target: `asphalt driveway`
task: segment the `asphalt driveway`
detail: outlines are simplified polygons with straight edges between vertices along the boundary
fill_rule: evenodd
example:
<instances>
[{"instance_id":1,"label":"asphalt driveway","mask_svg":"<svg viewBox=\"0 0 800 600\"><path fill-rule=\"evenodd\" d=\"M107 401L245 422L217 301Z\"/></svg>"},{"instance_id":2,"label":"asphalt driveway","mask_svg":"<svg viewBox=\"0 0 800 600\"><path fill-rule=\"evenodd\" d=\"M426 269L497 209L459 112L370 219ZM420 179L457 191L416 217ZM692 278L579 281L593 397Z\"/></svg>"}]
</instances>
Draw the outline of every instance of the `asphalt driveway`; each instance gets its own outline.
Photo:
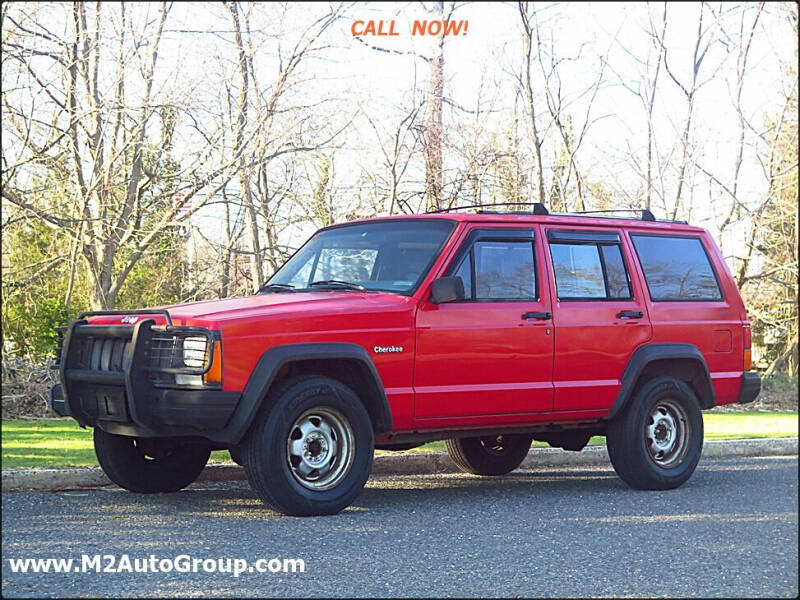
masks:
<instances>
[{"instance_id":1,"label":"asphalt driveway","mask_svg":"<svg viewBox=\"0 0 800 600\"><path fill-rule=\"evenodd\" d=\"M7 597L42 596L493 596L610 596L796 597L798 593L798 462L796 456L704 461L684 488L668 492L630 491L608 467L552 468L489 479L463 475L437 475L374 477L354 506L338 516L299 519L280 516L263 508L243 482L199 483L178 494L139 496L114 488L54 493L4 493L2 499L2 596ZM167 558L185 554L193 558L242 558L252 562L260 558L301 558L306 572L222 574L217 572L79 573L12 573L9 558L76 558L83 554Z\"/></svg>"}]
</instances>

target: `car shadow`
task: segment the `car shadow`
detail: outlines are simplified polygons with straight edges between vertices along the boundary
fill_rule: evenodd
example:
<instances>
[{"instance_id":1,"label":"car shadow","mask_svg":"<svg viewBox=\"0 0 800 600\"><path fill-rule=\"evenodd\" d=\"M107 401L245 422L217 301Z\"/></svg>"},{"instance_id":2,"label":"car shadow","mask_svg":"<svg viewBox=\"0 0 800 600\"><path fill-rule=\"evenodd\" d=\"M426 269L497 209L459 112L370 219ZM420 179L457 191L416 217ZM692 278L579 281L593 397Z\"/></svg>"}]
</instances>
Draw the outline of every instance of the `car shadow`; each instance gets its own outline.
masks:
<instances>
[{"instance_id":1,"label":"car shadow","mask_svg":"<svg viewBox=\"0 0 800 600\"><path fill-rule=\"evenodd\" d=\"M458 473L415 475L374 476L369 479L364 490L355 501L344 513L364 511L403 511L433 506L441 503L446 506L479 507L489 499L494 503L507 501L512 503L527 499L550 502L561 501L567 502L570 497L587 493L620 492L629 489L610 469L587 469L583 470L537 472L517 472L497 477L484 477ZM225 482L199 482L178 493L134 494L113 486L93 491L75 491L58 493L67 501L73 497L80 497L89 502L81 503L81 508L101 519L107 518L124 520L128 516L146 516L151 519L161 516L210 516L234 519L272 518L285 516L266 507L249 487L245 480Z\"/></svg>"}]
</instances>

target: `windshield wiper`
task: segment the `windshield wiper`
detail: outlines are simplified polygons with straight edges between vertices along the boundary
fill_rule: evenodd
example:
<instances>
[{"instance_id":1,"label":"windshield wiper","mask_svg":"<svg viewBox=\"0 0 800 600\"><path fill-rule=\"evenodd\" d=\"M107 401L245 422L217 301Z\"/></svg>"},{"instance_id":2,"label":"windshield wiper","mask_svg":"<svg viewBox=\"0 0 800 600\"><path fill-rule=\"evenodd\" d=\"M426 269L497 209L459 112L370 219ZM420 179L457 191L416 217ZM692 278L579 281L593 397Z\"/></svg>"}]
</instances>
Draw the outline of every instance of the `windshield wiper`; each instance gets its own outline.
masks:
<instances>
[{"instance_id":1,"label":"windshield wiper","mask_svg":"<svg viewBox=\"0 0 800 600\"><path fill-rule=\"evenodd\" d=\"M282 291L289 292L294 292L294 286L289 284L275 283L266 283L259 288L259 293L268 292L266 291L278 292Z\"/></svg>"},{"instance_id":2,"label":"windshield wiper","mask_svg":"<svg viewBox=\"0 0 800 600\"><path fill-rule=\"evenodd\" d=\"M345 289L359 291L363 291L365 290L364 286L346 281L332 279L330 280L323 280L312 282L308 287L328 287Z\"/></svg>"}]
</instances>

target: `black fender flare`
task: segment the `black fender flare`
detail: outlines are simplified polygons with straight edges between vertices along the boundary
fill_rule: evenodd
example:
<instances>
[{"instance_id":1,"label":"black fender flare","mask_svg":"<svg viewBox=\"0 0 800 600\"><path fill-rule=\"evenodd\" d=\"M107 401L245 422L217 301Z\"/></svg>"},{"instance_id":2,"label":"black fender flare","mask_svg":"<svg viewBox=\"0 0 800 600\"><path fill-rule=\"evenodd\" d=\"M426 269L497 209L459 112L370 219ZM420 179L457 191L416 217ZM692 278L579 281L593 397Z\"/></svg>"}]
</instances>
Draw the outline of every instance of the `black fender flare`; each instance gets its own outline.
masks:
<instances>
[{"instance_id":1,"label":"black fender flare","mask_svg":"<svg viewBox=\"0 0 800 600\"><path fill-rule=\"evenodd\" d=\"M712 408L715 404L714 392L708 367L702 352L695 345L682 343L651 343L639 347L633 354L627 365L621 380L622 384L617 397L612 407L603 419L608 420L612 419L622 412L632 398L633 393L640 376L648 364L660 360L689 360L699 364L704 375L698 385L700 389L696 389L702 409Z\"/></svg>"},{"instance_id":2,"label":"black fender flare","mask_svg":"<svg viewBox=\"0 0 800 600\"><path fill-rule=\"evenodd\" d=\"M363 364L370 376L367 381L373 401L372 405L366 407L370 415L376 433L383 433L392 430L392 415L382 382L373 361L365 348L356 344L332 342L330 343L304 343L275 346L264 352L254 368L242 393L241 398L233 414L224 428L213 435L214 440L228 445L237 444L242 440L267 396L276 376L283 366L294 361L344 359L356 360Z\"/></svg>"}]
</instances>

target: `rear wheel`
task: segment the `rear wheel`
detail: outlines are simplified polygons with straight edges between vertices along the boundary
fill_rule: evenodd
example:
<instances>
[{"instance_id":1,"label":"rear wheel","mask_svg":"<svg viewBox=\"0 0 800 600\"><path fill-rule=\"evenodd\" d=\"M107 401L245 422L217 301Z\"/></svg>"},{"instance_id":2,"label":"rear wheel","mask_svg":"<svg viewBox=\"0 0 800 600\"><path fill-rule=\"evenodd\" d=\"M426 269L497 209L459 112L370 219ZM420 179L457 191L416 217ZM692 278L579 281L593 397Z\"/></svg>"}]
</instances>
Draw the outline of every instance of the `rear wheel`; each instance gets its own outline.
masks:
<instances>
[{"instance_id":1,"label":"rear wheel","mask_svg":"<svg viewBox=\"0 0 800 600\"><path fill-rule=\"evenodd\" d=\"M473 474L493 476L506 474L519 467L529 451L533 435L527 434L502 434L500 435L450 439L446 440L445 444L451 459L462 471Z\"/></svg>"},{"instance_id":2,"label":"rear wheel","mask_svg":"<svg viewBox=\"0 0 800 600\"><path fill-rule=\"evenodd\" d=\"M130 491L142 493L176 492L194 482L204 468L210 455L210 448L202 443L176 438L140 438L111 434L95 426L94 431L94 447L100 466L112 482Z\"/></svg>"},{"instance_id":3,"label":"rear wheel","mask_svg":"<svg viewBox=\"0 0 800 600\"><path fill-rule=\"evenodd\" d=\"M662 490L679 487L692 475L699 461L703 443L703 423L702 414L695 394L686 383L676 378L664 376L655 378L645 383L635 395L631 404L624 413L610 424L607 433L607 447L615 471L627 484L636 489Z\"/></svg>"},{"instance_id":4,"label":"rear wheel","mask_svg":"<svg viewBox=\"0 0 800 600\"><path fill-rule=\"evenodd\" d=\"M241 446L235 446L228 449L230 457L234 462L240 466L243 466L244 464L243 450Z\"/></svg>"},{"instance_id":5,"label":"rear wheel","mask_svg":"<svg viewBox=\"0 0 800 600\"><path fill-rule=\"evenodd\" d=\"M374 443L372 424L364 406L352 390L338 381L329 378L313 376L288 381L273 392L251 428L244 445L244 468L250 485L265 503L278 511L295 516L335 514L351 504L361 491L371 471Z\"/></svg>"}]
</instances>

